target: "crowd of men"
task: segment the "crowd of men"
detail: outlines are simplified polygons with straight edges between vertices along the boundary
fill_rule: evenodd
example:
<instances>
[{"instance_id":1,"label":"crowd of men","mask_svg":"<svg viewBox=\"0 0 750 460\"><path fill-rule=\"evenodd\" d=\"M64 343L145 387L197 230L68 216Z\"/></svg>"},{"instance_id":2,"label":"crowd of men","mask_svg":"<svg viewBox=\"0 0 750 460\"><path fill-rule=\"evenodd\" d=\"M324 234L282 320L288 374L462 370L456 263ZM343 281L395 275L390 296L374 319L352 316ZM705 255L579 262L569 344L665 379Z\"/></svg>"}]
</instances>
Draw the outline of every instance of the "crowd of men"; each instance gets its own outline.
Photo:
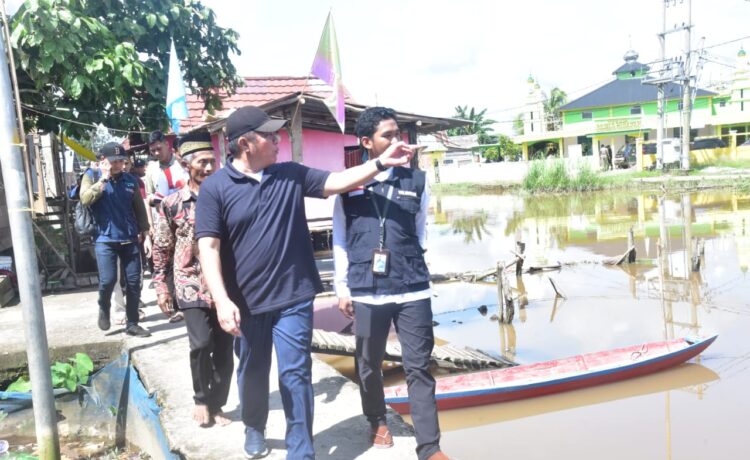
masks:
<instances>
[{"instance_id":1,"label":"crowd of men","mask_svg":"<svg viewBox=\"0 0 750 460\"><path fill-rule=\"evenodd\" d=\"M396 114L393 110L376 106L363 112L354 127L367 162L343 171L329 172L290 162L277 163L280 134L287 121L272 119L259 108L248 106L231 113L225 127L230 155L220 169L208 132L192 132L178 139L176 155L162 132L152 132L148 140L149 152L156 159L146 166L137 160L130 165L122 144L108 143L100 149L98 167L87 170L81 185L81 202L91 209L98 228L94 247L99 268L98 327L110 330L111 297L121 279L125 289L125 333L139 337L149 336L139 311L144 255L151 260L158 305L171 322L184 320L187 329L194 400L193 419L204 428L232 423L222 410L227 401L236 356L241 418L245 428L245 458L262 458L269 454L264 434L269 410L269 377L272 349L276 351L280 392L287 423L286 442L288 459L315 459L312 430L314 411L311 355L313 300L323 287L315 264L303 198L336 196L333 224L335 289L343 315L354 319L362 408L371 427L370 442L379 449L394 446L386 421L381 368L388 334L393 323L401 342L419 460L448 459L441 451L434 380L428 369L434 344L429 274L423 255L429 190L423 172L407 168L414 150L402 141Z\"/></svg>"}]
</instances>

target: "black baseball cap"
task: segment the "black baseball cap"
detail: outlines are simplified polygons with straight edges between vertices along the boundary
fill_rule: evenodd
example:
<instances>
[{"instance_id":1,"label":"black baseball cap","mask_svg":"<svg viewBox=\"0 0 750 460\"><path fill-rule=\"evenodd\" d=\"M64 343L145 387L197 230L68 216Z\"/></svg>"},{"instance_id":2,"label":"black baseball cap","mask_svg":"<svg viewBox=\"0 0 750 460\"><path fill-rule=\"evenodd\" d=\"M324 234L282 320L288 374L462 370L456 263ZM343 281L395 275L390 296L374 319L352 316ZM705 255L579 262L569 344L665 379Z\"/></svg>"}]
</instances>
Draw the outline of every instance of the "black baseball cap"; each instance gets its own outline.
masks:
<instances>
[{"instance_id":1,"label":"black baseball cap","mask_svg":"<svg viewBox=\"0 0 750 460\"><path fill-rule=\"evenodd\" d=\"M135 159L133 163L133 167L137 167L136 168L140 167L144 167L146 166L146 162L142 159Z\"/></svg>"},{"instance_id":2,"label":"black baseball cap","mask_svg":"<svg viewBox=\"0 0 750 460\"><path fill-rule=\"evenodd\" d=\"M154 143L157 142L165 141L166 137L162 131L156 130L158 131L153 131L149 134L148 143L149 146Z\"/></svg>"},{"instance_id":3,"label":"black baseball cap","mask_svg":"<svg viewBox=\"0 0 750 460\"><path fill-rule=\"evenodd\" d=\"M228 140L232 141L251 131L270 133L278 131L285 125L287 121L282 119L273 119L264 111L258 107L250 106L246 106L237 110L230 115L226 122L226 132Z\"/></svg>"},{"instance_id":4,"label":"black baseball cap","mask_svg":"<svg viewBox=\"0 0 750 460\"><path fill-rule=\"evenodd\" d=\"M111 142L102 146L99 151L100 156L105 158L110 161L123 160L128 159L125 148L120 144L115 142Z\"/></svg>"}]
</instances>

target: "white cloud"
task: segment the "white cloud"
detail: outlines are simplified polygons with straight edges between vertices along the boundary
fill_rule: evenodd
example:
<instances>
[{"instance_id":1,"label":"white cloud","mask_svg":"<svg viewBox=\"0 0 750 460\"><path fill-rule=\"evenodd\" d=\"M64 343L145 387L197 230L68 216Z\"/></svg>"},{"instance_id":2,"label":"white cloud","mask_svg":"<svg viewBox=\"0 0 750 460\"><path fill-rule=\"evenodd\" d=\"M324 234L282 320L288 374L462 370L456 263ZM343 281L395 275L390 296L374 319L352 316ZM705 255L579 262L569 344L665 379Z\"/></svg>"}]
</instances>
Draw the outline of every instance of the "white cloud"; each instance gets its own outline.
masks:
<instances>
[{"instance_id":1,"label":"white cloud","mask_svg":"<svg viewBox=\"0 0 750 460\"><path fill-rule=\"evenodd\" d=\"M645 63L657 60L659 53L657 34L661 27L661 0L635 0L628 2L589 0L570 1L538 0L519 2L483 0L448 1L408 0L353 1L337 0L259 1L205 0L204 4L216 10L218 23L239 31L242 55L234 60L242 75L305 75L309 70L328 11L332 8L337 32L345 84L358 102L387 105L403 110L439 116L451 116L456 104L487 108L489 116L500 121L512 120L525 101L527 76L532 73L545 90L558 86L570 94L583 89L589 90L611 77L611 72L623 63L622 57L630 46L640 53L640 61ZM750 14L750 2L743 0L693 0L694 45L705 35L707 46L750 34L744 23ZM668 26L681 23L686 0L679 0L669 9ZM731 64L742 41L710 50L714 54L728 59ZM675 34L668 38L668 56L680 54L685 40ZM732 69L712 64L704 68L703 77L720 78ZM510 132L510 123L500 124L501 131Z\"/></svg>"}]
</instances>

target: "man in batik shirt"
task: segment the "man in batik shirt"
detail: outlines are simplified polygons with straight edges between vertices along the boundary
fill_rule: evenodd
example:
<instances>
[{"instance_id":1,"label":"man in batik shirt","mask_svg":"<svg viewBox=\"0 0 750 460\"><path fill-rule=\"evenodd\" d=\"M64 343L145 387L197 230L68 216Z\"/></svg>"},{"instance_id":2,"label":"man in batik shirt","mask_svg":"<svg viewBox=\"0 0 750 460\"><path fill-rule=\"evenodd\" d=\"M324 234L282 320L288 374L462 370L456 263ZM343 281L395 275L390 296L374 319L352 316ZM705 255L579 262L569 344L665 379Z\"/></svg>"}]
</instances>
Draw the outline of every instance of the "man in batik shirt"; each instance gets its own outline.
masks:
<instances>
[{"instance_id":1,"label":"man in batik shirt","mask_svg":"<svg viewBox=\"0 0 750 460\"><path fill-rule=\"evenodd\" d=\"M200 426L225 425L231 421L222 413L222 408L226 403L233 371L232 336L220 328L212 299L203 278L197 252L197 245L194 238L195 206L201 183L215 171L215 156L208 132L188 133L182 137L179 145L183 167L189 174L189 180L179 191L166 197L160 206L153 240L154 278L159 308L169 317L173 316L175 300L184 314L190 345L190 360L195 402L193 417ZM167 281L171 268L173 272L175 299L170 293Z\"/></svg>"}]
</instances>

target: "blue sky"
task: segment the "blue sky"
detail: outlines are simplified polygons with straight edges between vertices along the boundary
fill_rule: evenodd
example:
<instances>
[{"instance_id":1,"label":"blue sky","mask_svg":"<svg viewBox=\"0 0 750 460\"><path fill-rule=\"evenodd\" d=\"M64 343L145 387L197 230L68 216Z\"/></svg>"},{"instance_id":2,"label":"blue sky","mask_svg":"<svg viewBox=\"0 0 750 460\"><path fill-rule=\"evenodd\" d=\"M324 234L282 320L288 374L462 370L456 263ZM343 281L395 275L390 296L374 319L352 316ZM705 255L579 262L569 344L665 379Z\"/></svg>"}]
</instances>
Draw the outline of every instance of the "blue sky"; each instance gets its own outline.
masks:
<instances>
[{"instance_id":1,"label":"blue sky","mask_svg":"<svg viewBox=\"0 0 750 460\"><path fill-rule=\"evenodd\" d=\"M490 117L502 122L513 119L525 102L528 75L532 74L546 91L557 85L567 92L571 99L584 94L612 78L611 72L623 63L622 56L631 47L640 53L640 61L645 63L657 60L659 49L656 33L661 29L661 0L637 0L615 2L610 0L535 0L517 1L465 0L461 1L429 0L295 0L204 0L217 14L218 24L239 31L242 55L233 60L242 76L303 76L309 72L327 14L332 9L337 31L344 83L358 102L390 106L400 110L436 116L451 116L457 104L486 108ZM750 0L692 0L693 46L697 46L704 35L707 46L750 35L745 22L750 15ZM723 64L707 63L701 74L702 81L726 79L733 71L734 57L742 44L750 52L750 38L710 49L710 58ZM668 27L685 21L687 0L669 2ZM668 57L677 56L684 47L684 36L674 34L668 38ZM511 123L500 123L497 130L510 133Z\"/></svg>"}]
</instances>

